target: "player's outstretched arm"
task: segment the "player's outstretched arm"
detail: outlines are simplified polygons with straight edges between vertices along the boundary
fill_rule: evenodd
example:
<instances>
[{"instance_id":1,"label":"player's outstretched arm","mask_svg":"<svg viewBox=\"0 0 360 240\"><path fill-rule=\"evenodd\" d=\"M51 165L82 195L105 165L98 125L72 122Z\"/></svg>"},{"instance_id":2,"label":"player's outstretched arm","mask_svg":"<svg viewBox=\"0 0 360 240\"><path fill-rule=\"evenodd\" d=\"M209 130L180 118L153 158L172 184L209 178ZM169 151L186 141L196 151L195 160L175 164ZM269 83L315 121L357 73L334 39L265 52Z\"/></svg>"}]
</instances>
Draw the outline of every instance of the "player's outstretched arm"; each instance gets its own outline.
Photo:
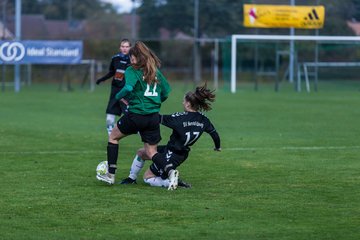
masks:
<instances>
[{"instance_id":1,"label":"player's outstretched arm","mask_svg":"<svg viewBox=\"0 0 360 240\"><path fill-rule=\"evenodd\" d=\"M216 151L221 151L220 141L221 143L220 137L216 130L212 131L211 133L209 133L212 138L213 141L215 146L214 149Z\"/></svg>"},{"instance_id":2,"label":"player's outstretched arm","mask_svg":"<svg viewBox=\"0 0 360 240\"><path fill-rule=\"evenodd\" d=\"M115 75L114 74L113 72L108 72L106 75L100 78L96 81L97 86L98 85L102 82L105 81L111 77Z\"/></svg>"}]
</instances>

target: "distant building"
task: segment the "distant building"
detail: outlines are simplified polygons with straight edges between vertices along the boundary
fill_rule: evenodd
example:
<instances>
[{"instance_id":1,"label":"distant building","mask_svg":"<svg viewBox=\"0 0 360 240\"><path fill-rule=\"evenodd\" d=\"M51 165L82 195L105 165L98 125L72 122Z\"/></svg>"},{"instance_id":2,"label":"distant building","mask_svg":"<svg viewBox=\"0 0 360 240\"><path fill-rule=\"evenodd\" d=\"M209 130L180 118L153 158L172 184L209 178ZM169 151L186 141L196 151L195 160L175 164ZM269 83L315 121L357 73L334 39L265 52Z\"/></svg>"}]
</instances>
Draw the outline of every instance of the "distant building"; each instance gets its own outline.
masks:
<instances>
[{"instance_id":1,"label":"distant building","mask_svg":"<svg viewBox=\"0 0 360 240\"><path fill-rule=\"evenodd\" d=\"M0 22L0 39L4 40L5 39L13 39L14 37L14 35L9 30L6 26L4 26L3 22Z\"/></svg>"},{"instance_id":2,"label":"distant building","mask_svg":"<svg viewBox=\"0 0 360 240\"><path fill-rule=\"evenodd\" d=\"M179 40L192 40L195 38L192 36L188 35L183 32L178 30L174 31L171 31L165 28L160 28L159 33L160 31L160 39L163 40L170 40L174 39Z\"/></svg>"},{"instance_id":3,"label":"distant building","mask_svg":"<svg viewBox=\"0 0 360 240\"><path fill-rule=\"evenodd\" d=\"M124 33L127 38L131 38L128 34L131 27L132 16L128 14L121 15L124 25L118 26L116 22L112 23L97 22L94 20L66 21L68 20L48 20L43 15L37 14L23 14L21 18L21 39L26 40L54 40L58 39L65 40L84 39L91 38L89 39L116 38L119 36L119 32ZM1 21L0 30L0 36L2 36L4 32L6 37L8 39L14 38L15 28L15 16L10 16L6 22L6 28L3 32L3 29ZM136 29L139 29L139 17L136 15Z\"/></svg>"},{"instance_id":4,"label":"distant building","mask_svg":"<svg viewBox=\"0 0 360 240\"><path fill-rule=\"evenodd\" d=\"M82 35L83 31L83 21L75 22L70 22L63 20L48 20L42 15L28 15L24 14L21 18L21 39L32 40L43 39L41 40L52 39L71 39L78 38ZM9 31L13 33L15 32L15 18L13 17L7 20L7 24Z\"/></svg>"},{"instance_id":5,"label":"distant building","mask_svg":"<svg viewBox=\"0 0 360 240\"><path fill-rule=\"evenodd\" d=\"M347 24L350 29L356 34L354 35L360 36L360 22L352 21L347 21Z\"/></svg>"}]
</instances>

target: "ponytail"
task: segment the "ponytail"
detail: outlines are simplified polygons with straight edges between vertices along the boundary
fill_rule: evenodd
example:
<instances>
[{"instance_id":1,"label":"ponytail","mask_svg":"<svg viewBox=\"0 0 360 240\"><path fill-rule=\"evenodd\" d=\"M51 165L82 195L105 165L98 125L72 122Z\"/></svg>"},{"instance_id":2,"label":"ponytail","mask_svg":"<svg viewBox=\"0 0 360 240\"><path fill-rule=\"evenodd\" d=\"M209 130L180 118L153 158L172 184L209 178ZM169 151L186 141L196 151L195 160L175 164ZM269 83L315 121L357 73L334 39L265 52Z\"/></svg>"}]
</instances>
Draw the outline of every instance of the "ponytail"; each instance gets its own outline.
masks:
<instances>
[{"instance_id":1,"label":"ponytail","mask_svg":"<svg viewBox=\"0 0 360 240\"><path fill-rule=\"evenodd\" d=\"M192 108L197 111L208 111L212 110L211 103L215 101L215 97L214 90L210 90L207 88L207 84L205 83L206 84L200 87L196 87L195 92L188 92L185 96L185 100L189 102L190 103Z\"/></svg>"},{"instance_id":2,"label":"ponytail","mask_svg":"<svg viewBox=\"0 0 360 240\"><path fill-rule=\"evenodd\" d=\"M161 62L159 58L142 42L141 41L137 41L134 46L130 50L128 55L132 55L136 58L137 62L137 63L131 65L136 69L141 69L143 72L143 77L145 81L149 84L156 82L158 82L156 76L157 69L161 66Z\"/></svg>"}]
</instances>

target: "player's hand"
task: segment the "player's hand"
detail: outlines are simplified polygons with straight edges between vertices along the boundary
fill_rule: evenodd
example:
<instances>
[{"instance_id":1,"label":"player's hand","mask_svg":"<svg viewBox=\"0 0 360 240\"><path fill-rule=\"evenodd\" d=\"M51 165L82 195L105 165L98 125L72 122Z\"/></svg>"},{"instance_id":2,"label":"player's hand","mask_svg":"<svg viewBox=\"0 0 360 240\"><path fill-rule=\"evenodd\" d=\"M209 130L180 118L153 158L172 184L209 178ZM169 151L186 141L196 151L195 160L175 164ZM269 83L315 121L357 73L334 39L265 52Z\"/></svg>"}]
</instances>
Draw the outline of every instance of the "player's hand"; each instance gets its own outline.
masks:
<instances>
[{"instance_id":1,"label":"player's hand","mask_svg":"<svg viewBox=\"0 0 360 240\"><path fill-rule=\"evenodd\" d=\"M98 79L96 82L97 86L98 85L103 81L100 79Z\"/></svg>"},{"instance_id":2,"label":"player's hand","mask_svg":"<svg viewBox=\"0 0 360 240\"><path fill-rule=\"evenodd\" d=\"M219 151L220 153L221 149L222 148L214 148L214 151Z\"/></svg>"},{"instance_id":3,"label":"player's hand","mask_svg":"<svg viewBox=\"0 0 360 240\"><path fill-rule=\"evenodd\" d=\"M126 105L128 105L128 101L123 98L119 100Z\"/></svg>"}]
</instances>

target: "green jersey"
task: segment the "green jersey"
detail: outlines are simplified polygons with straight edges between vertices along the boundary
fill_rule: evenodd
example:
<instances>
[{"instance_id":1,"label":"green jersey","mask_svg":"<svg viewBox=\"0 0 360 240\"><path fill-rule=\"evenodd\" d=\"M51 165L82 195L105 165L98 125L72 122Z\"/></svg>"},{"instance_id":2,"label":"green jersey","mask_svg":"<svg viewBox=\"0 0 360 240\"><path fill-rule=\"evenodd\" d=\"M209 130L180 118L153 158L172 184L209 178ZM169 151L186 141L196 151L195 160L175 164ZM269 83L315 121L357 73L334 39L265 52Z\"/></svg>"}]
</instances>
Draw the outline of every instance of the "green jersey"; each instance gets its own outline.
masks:
<instances>
[{"instance_id":1,"label":"green jersey","mask_svg":"<svg viewBox=\"0 0 360 240\"><path fill-rule=\"evenodd\" d=\"M159 112L160 110L161 103L166 100L171 89L166 79L158 69L156 75L158 83L148 84L143 78L143 74L142 70L136 70L131 66L126 69L125 74L126 83L123 89L116 95L116 99L120 99L126 96L128 100L129 104L129 111L135 113L143 115Z\"/></svg>"}]
</instances>

